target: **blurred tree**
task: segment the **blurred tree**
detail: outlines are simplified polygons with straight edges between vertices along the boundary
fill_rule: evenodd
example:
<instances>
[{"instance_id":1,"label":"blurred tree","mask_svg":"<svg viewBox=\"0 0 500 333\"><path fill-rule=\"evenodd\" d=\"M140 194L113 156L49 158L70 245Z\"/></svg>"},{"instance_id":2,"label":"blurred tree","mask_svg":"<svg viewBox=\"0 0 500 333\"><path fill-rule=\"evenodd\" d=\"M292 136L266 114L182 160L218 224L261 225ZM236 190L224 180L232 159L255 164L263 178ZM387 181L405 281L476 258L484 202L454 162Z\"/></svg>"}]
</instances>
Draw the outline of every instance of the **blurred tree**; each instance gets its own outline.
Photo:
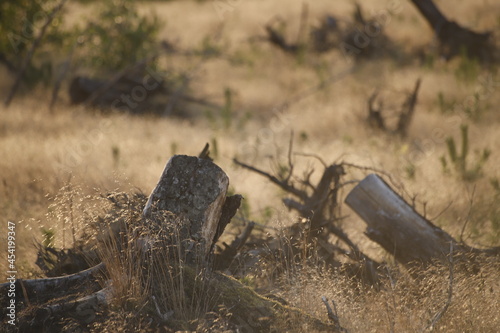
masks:
<instances>
[{"instance_id":1,"label":"blurred tree","mask_svg":"<svg viewBox=\"0 0 500 333\"><path fill-rule=\"evenodd\" d=\"M411 0L412 2L430 25L439 41L442 56L449 59L464 52L470 57L476 57L485 60L490 59L493 53L494 46L491 39L492 33L490 32L478 33L461 26L455 22L448 20L445 16L434 3L433 0Z\"/></svg>"},{"instance_id":2,"label":"blurred tree","mask_svg":"<svg viewBox=\"0 0 500 333\"><path fill-rule=\"evenodd\" d=\"M104 72L115 72L156 53L158 48L157 34L161 26L158 16L142 16L138 14L137 6L133 0L106 0L98 4L96 11L95 20L91 20L83 26L76 29L78 41L82 46L78 53L79 63L100 73Z\"/></svg>"},{"instance_id":3,"label":"blurred tree","mask_svg":"<svg viewBox=\"0 0 500 333\"><path fill-rule=\"evenodd\" d=\"M36 39L38 30L46 23L49 16L54 7L58 5L59 1L55 0L47 0L43 2L44 3L30 0L4 0L0 2L0 62L6 65L9 70L14 72L18 70L29 48ZM53 42L60 42L62 38L58 37L58 27L61 21L60 20L53 20L44 38Z\"/></svg>"}]
</instances>

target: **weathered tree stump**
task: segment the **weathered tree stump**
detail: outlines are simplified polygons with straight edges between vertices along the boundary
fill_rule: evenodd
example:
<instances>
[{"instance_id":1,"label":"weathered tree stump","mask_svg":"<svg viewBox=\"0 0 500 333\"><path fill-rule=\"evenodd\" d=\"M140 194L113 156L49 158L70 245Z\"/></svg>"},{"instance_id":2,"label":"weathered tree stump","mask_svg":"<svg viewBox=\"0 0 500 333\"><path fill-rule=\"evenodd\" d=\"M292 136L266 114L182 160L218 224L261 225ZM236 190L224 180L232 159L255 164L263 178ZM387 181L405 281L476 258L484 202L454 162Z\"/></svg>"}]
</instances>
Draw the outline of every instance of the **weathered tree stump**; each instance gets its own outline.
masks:
<instances>
[{"instance_id":1,"label":"weathered tree stump","mask_svg":"<svg viewBox=\"0 0 500 333\"><path fill-rule=\"evenodd\" d=\"M149 198L143 212L145 218L151 217L154 211L168 211L189 219L189 238L203 242L206 253L211 249L216 234L226 198L227 189L229 184L229 179L222 169L209 160L185 155L176 155L169 160L158 183Z\"/></svg>"},{"instance_id":2,"label":"weathered tree stump","mask_svg":"<svg viewBox=\"0 0 500 333\"><path fill-rule=\"evenodd\" d=\"M349 193L345 200L348 206L362 218L367 225L365 233L369 238L379 244L399 262L406 266L411 266L417 263L426 265L435 260L445 261L450 252L450 243L457 250L462 247L448 234L423 217L401 198L388 184L375 174L370 174Z\"/></svg>"},{"instance_id":3,"label":"weathered tree stump","mask_svg":"<svg viewBox=\"0 0 500 333\"><path fill-rule=\"evenodd\" d=\"M176 330L185 328L186 323L179 323L184 311L194 311L189 306L197 307L204 303L208 311L217 311L219 305L232 310L231 324L244 331L268 331L287 326L290 319L299 320L305 327L319 331L338 331L335 326L323 322L299 310L261 296L238 281L223 274L212 271L210 265L198 266L199 262L208 263L207 256L211 254L214 244L239 207L241 196L237 195L226 197L229 180L225 172L208 159L178 155L169 160L157 185L151 194L142 214L128 212L127 228L118 230L115 241L124 243L101 253L103 263L85 271L65 277L20 281L16 281L16 291L25 290L16 295L19 309L23 311L19 316L21 331L27 332L47 330L47 323L51 322L50 331L57 331L61 329L58 323L72 317L82 329L104 314L112 303L116 307L128 294L128 287L135 286L133 297L145 297L147 304L140 304L145 313L134 312L134 316L148 315L150 324ZM107 272L101 282L100 290L80 288L73 293L73 287L79 286L87 280L94 280L103 270ZM179 257L182 250L202 257L194 261ZM201 253L183 247L189 244L202 249ZM1 284L0 291L9 288L10 284ZM174 297L185 302L176 303ZM151 315L157 320L152 323Z\"/></svg>"}]
</instances>

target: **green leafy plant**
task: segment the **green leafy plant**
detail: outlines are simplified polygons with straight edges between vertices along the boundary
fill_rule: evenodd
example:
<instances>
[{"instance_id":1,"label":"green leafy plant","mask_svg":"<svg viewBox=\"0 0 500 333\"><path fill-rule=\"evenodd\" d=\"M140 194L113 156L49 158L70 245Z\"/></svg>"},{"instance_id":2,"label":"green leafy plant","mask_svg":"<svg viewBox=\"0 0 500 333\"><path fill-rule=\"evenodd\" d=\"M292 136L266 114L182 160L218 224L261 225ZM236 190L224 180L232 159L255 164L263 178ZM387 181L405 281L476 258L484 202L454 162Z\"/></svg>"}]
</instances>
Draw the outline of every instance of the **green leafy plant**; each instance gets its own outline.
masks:
<instances>
[{"instance_id":1,"label":"green leafy plant","mask_svg":"<svg viewBox=\"0 0 500 333\"><path fill-rule=\"evenodd\" d=\"M23 76L23 82L30 87L34 86L37 82L43 82L47 83L51 77L53 65L53 58L51 50L60 48L66 35L61 28L62 27L63 15L57 14L47 27L43 35L40 34L42 27L48 23L48 19L60 1L52 0L42 1L10 0L0 1L0 62L4 64L12 72L18 72L22 66L22 62L26 59L35 42L39 45L35 50Z\"/></svg>"},{"instance_id":2,"label":"green leafy plant","mask_svg":"<svg viewBox=\"0 0 500 333\"><path fill-rule=\"evenodd\" d=\"M474 121L480 120L479 119L481 114L480 101L480 96L478 92L477 92L472 96L473 100L471 105L468 105L468 104L464 107L464 111L467 116Z\"/></svg>"},{"instance_id":3,"label":"green leafy plant","mask_svg":"<svg viewBox=\"0 0 500 333\"><path fill-rule=\"evenodd\" d=\"M455 71L455 77L460 80L466 83L470 83L476 80L480 73L481 67L477 59L469 56L464 48L461 52L459 64Z\"/></svg>"},{"instance_id":4,"label":"green leafy plant","mask_svg":"<svg viewBox=\"0 0 500 333\"><path fill-rule=\"evenodd\" d=\"M123 69L145 58L154 54L157 47L157 35L161 25L156 15L144 16L139 15L135 2L131 0L106 0L100 4L95 20L91 20L86 26L77 28L75 32L81 45L79 52L79 62L96 70L116 71Z\"/></svg>"},{"instance_id":5,"label":"green leafy plant","mask_svg":"<svg viewBox=\"0 0 500 333\"><path fill-rule=\"evenodd\" d=\"M450 162L454 167L455 171L459 174L462 179L466 181L473 181L482 176L482 168L484 164L488 159L492 151L486 148L479 152L478 153L478 158L472 168L468 168L467 162L467 158L469 154L469 147L468 126L463 124L460 128L461 132L461 147L460 152L458 152L454 137L449 137L446 139L446 143L448 151L448 157ZM448 160L445 156L441 156L441 161L444 171L448 173L449 171L449 164Z\"/></svg>"}]
</instances>

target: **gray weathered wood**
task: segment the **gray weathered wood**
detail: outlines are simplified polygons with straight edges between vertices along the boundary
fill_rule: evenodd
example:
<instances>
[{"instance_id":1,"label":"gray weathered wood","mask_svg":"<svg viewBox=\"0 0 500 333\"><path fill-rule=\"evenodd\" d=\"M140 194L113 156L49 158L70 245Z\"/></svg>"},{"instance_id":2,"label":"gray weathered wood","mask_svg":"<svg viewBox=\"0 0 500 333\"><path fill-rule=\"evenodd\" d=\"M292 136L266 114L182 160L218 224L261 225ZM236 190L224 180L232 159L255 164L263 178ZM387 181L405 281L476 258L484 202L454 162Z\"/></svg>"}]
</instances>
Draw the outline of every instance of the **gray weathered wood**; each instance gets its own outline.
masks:
<instances>
[{"instance_id":1,"label":"gray weathered wood","mask_svg":"<svg viewBox=\"0 0 500 333\"><path fill-rule=\"evenodd\" d=\"M229 180L223 170L209 160L186 155L175 155L168 162L156 187L152 192L142 214L147 218L155 211L168 211L189 219L190 238L202 241L205 251L209 252L216 233L226 196Z\"/></svg>"},{"instance_id":2,"label":"gray weathered wood","mask_svg":"<svg viewBox=\"0 0 500 333\"><path fill-rule=\"evenodd\" d=\"M386 251L395 256L396 260L406 266L416 263L428 264L435 260L445 260L450 251L450 243L453 243L455 249L461 248L456 241L448 234L423 217L407 203L385 182L378 175L370 174L355 187L346 197L345 202L364 220L367 225L365 233L368 237L382 246Z\"/></svg>"},{"instance_id":3,"label":"gray weathered wood","mask_svg":"<svg viewBox=\"0 0 500 333\"><path fill-rule=\"evenodd\" d=\"M83 271L65 276L41 279L16 279L15 284L15 290L25 290L31 301L36 301L40 302L48 299L61 297L71 291L75 291L80 288L84 287L88 290L95 286L100 275L105 271L105 265L102 263ZM10 283L0 284L0 294L7 294L7 292L10 287Z\"/></svg>"}]
</instances>

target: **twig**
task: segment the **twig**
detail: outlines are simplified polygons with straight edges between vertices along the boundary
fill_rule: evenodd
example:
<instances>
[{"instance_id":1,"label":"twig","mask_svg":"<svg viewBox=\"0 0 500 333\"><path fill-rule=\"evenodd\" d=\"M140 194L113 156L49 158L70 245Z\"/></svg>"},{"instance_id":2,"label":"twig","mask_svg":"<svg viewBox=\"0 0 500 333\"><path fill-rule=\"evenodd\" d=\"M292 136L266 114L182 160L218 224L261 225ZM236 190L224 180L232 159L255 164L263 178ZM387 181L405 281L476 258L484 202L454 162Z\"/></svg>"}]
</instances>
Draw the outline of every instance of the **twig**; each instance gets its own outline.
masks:
<instances>
[{"instance_id":1,"label":"twig","mask_svg":"<svg viewBox=\"0 0 500 333\"><path fill-rule=\"evenodd\" d=\"M235 158L234 157L233 161L235 164L257 173L269 179L269 180L277 185L286 191L290 192L291 193L304 200L306 200L308 197L307 193L296 188L286 182L281 181L277 178L264 171L239 161Z\"/></svg>"},{"instance_id":2,"label":"twig","mask_svg":"<svg viewBox=\"0 0 500 333\"><path fill-rule=\"evenodd\" d=\"M295 152L294 155L309 157L312 157L316 159L326 168L327 168L327 164L319 155L308 153Z\"/></svg>"},{"instance_id":3,"label":"twig","mask_svg":"<svg viewBox=\"0 0 500 333\"><path fill-rule=\"evenodd\" d=\"M435 216L431 218L429 218L430 221L434 221L435 220L444 213L444 212L450 208L453 203L453 201L450 201L448 205L440 212ZM463 234L463 229L462 232Z\"/></svg>"},{"instance_id":4,"label":"twig","mask_svg":"<svg viewBox=\"0 0 500 333\"><path fill-rule=\"evenodd\" d=\"M468 213L461 230L460 237L460 242L463 243L464 243L463 236L464 233L467 225L470 220L470 218L472 213L473 203L476 186L474 185L472 192L472 193L470 196L469 201L470 203Z\"/></svg>"},{"instance_id":5,"label":"twig","mask_svg":"<svg viewBox=\"0 0 500 333\"><path fill-rule=\"evenodd\" d=\"M332 309L328 302L328 299L324 296L322 296L321 299L323 303L324 303L327 310L328 317L334 324L336 329L340 331L341 332L348 332L347 329L343 328L340 324L340 323L336 306L335 302L333 300L331 301L333 305L333 311Z\"/></svg>"},{"instance_id":6,"label":"twig","mask_svg":"<svg viewBox=\"0 0 500 333\"><path fill-rule=\"evenodd\" d=\"M7 108L9 106L13 98L19 87L22 78L36 50L39 46L42 39L45 34L48 27L52 22L56 15L63 7L67 0L62 0L52 11L48 17L46 22L42 27L38 36L34 41L26 56L25 57L18 73L15 81L4 104Z\"/></svg>"},{"instance_id":7,"label":"twig","mask_svg":"<svg viewBox=\"0 0 500 333\"><path fill-rule=\"evenodd\" d=\"M436 313L431 321L427 327L425 327L424 331L428 330L432 332L436 324L442 317L448 309L451 304L452 300L453 290L453 272L454 268L453 253L453 242L450 242L450 252L448 260L449 260L449 275L448 296L446 302L441 310Z\"/></svg>"},{"instance_id":8,"label":"twig","mask_svg":"<svg viewBox=\"0 0 500 333\"><path fill-rule=\"evenodd\" d=\"M285 182L289 183L288 182L290 179L293 173L294 164L293 164L292 160L293 142L294 133L293 128L291 131L289 144L288 155L289 172L287 178L286 176Z\"/></svg>"}]
</instances>

